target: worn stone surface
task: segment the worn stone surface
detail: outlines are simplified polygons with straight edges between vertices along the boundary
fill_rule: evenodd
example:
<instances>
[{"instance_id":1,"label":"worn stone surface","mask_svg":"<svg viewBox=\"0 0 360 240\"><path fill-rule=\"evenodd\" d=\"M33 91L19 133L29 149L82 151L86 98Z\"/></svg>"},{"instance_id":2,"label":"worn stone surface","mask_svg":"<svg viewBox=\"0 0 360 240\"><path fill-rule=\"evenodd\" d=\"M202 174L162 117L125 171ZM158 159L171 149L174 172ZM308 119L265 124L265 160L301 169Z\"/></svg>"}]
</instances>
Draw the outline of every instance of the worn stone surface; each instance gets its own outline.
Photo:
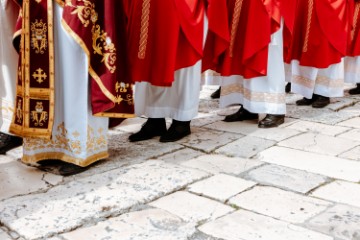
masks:
<instances>
[{"instance_id":1,"label":"worn stone surface","mask_svg":"<svg viewBox=\"0 0 360 240\"><path fill-rule=\"evenodd\" d=\"M181 164L188 167L196 168L213 174L222 173L237 175L255 167L257 167L263 164L262 162L254 160L241 158L234 158L228 157L221 155L211 154L213 155L203 155L197 158L188 161Z\"/></svg>"},{"instance_id":2,"label":"worn stone surface","mask_svg":"<svg viewBox=\"0 0 360 240\"><path fill-rule=\"evenodd\" d=\"M217 239L230 240L274 240L306 240L332 240L333 238L324 234L319 233L300 227L265 216L243 210L240 210L236 212L211 222L205 224L199 227L199 230Z\"/></svg>"},{"instance_id":3,"label":"worn stone surface","mask_svg":"<svg viewBox=\"0 0 360 240\"><path fill-rule=\"evenodd\" d=\"M287 128L294 129L298 131L305 132L320 133L324 135L326 135L335 136L343 133L347 131L351 128L340 126L335 126L319 123L307 121L298 121L288 126L287 127Z\"/></svg>"},{"instance_id":4,"label":"worn stone surface","mask_svg":"<svg viewBox=\"0 0 360 240\"><path fill-rule=\"evenodd\" d=\"M257 184L251 181L244 180L240 178L227 175L223 174L217 174L217 175L201 181L195 183L189 186L188 189L190 192L205 196L224 202L233 196Z\"/></svg>"},{"instance_id":5,"label":"worn stone surface","mask_svg":"<svg viewBox=\"0 0 360 240\"><path fill-rule=\"evenodd\" d=\"M10 240L13 238L10 238L10 237L6 232L1 229L0 230L0 239L3 240Z\"/></svg>"},{"instance_id":6,"label":"worn stone surface","mask_svg":"<svg viewBox=\"0 0 360 240\"><path fill-rule=\"evenodd\" d=\"M277 142L260 138L248 136L247 136L240 139L226 145L216 150L215 152L221 154L232 157L240 157L249 158L266 149L274 145Z\"/></svg>"},{"instance_id":7,"label":"worn stone surface","mask_svg":"<svg viewBox=\"0 0 360 240\"><path fill-rule=\"evenodd\" d=\"M196 127L202 127L206 125L211 124L215 122L223 120L224 117L219 115L215 112L210 112L212 113L200 113L192 120L191 121L191 126Z\"/></svg>"},{"instance_id":8,"label":"worn stone surface","mask_svg":"<svg viewBox=\"0 0 360 240\"><path fill-rule=\"evenodd\" d=\"M320 175L281 166L272 164L270 165L266 165L250 171L244 178L266 185L278 187L284 189L301 193L306 193L327 181L326 177Z\"/></svg>"},{"instance_id":9,"label":"worn stone surface","mask_svg":"<svg viewBox=\"0 0 360 240\"><path fill-rule=\"evenodd\" d=\"M356 146L360 145L360 141L358 142L350 140L321 134L311 133L305 133L278 143L279 147L280 146L297 149L310 152L318 153L326 155L336 156L353 148Z\"/></svg>"},{"instance_id":10,"label":"worn stone surface","mask_svg":"<svg viewBox=\"0 0 360 240\"><path fill-rule=\"evenodd\" d=\"M177 150L175 151L156 158L156 159L161 160L165 162L176 164L180 164L187 161L200 156L204 154L203 153L199 151L188 148L182 148L184 149Z\"/></svg>"},{"instance_id":11,"label":"worn stone surface","mask_svg":"<svg viewBox=\"0 0 360 240\"><path fill-rule=\"evenodd\" d=\"M22 156L22 147L15 149L0 157L0 240L71 240L98 239L143 240L303 240L359 240L359 222L360 144L354 145L359 142L360 116L360 97L347 95L343 98L334 98L326 108L298 107L294 102L303 96L287 93L288 112L284 124L272 129L258 129L257 124L258 120L228 123L222 121L226 115L238 111L240 105L219 109L219 99L211 99L210 95L218 86L205 87L201 93L199 113L191 122L192 134L179 141L170 143L159 143L159 137L133 144L128 141L129 134L139 130L147 118L126 119L120 126L109 130L109 158L93 165L85 172L69 177L63 177L42 172L24 165L19 161ZM169 128L171 121L169 117L166 121ZM266 115L260 113L259 120Z\"/></svg>"},{"instance_id":12,"label":"worn stone surface","mask_svg":"<svg viewBox=\"0 0 360 240\"><path fill-rule=\"evenodd\" d=\"M337 239L352 240L360 240L360 208L357 208L344 205L337 205L328 209L324 212L310 220L307 224L308 227L315 230L332 236Z\"/></svg>"},{"instance_id":13,"label":"worn stone surface","mask_svg":"<svg viewBox=\"0 0 360 240\"><path fill-rule=\"evenodd\" d=\"M339 157L348 159L358 161L360 161L360 146L358 147L356 147L350 150L339 155Z\"/></svg>"},{"instance_id":14,"label":"worn stone surface","mask_svg":"<svg viewBox=\"0 0 360 240\"><path fill-rule=\"evenodd\" d=\"M350 119L339 123L338 125L343 126L355 128L358 128L359 130L360 126L360 117L357 117Z\"/></svg>"},{"instance_id":15,"label":"worn stone surface","mask_svg":"<svg viewBox=\"0 0 360 240\"><path fill-rule=\"evenodd\" d=\"M192 134L189 136L177 142L189 147L203 151L209 153L222 146L226 145L226 144L231 142L242 137L242 135L211 130L205 129L193 128L192 130Z\"/></svg>"},{"instance_id":16,"label":"worn stone surface","mask_svg":"<svg viewBox=\"0 0 360 240\"><path fill-rule=\"evenodd\" d=\"M343 203L359 207L360 209L360 184L358 183L352 183L341 181L335 181L319 188L311 194L313 196L331 201L341 203Z\"/></svg>"},{"instance_id":17,"label":"worn stone surface","mask_svg":"<svg viewBox=\"0 0 360 240\"><path fill-rule=\"evenodd\" d=\"M360 162L353 161L340 158L313 153L305 152L304 151L275 146L260 153L256 158L261 161L284 166L301 170L304 170L308 172L319 174L333 178L341 179L356 182L360 181L360 175L358 174L360 170Z\"/></svg>"},{"instance_id":18,"label":"worn stone surface","mask_svg":"<svg viewBox=\"0 0 360 240\"><path fill-rule=\"evenodd\" d=\"M340 135L339 134L339 138L343 138L348 139L354 141L360 142L360 129L354 129L352 130L351 130L347 132Z\"/></svg>"},{"instance_id":19,"label":"worn stone surface","mask_svg":"<svg viewBox=\"0 0 360 240\"><path fill-rule=\"evenodd\" d=\"M183 240L188 238L195 232L195 228L193 224L188 224L184 222L179 218L163 210L157 209L150 209L141 211L128 213L118 217L112 218L103 222L101 222L94 226L79 229L62 235L65 239L70 240L86 239L89 240L109 239L134 240L158 240L162 239L173 240Z\"/></svg>"},{"instance_id":20,"label":"worn stone surface","mask_svg":"<svg viewBox=\"0 0 360 240\"><path fill-rule=\"evenodd\" d=\"M42 191L46 190L62 181L62 177L56 176L52 174L42 172L35 168L24 165L13 159L9 157L4 155L0 155L0 200L6 199L15 196L28 194L33 192Z\"/></svg>"},{"instance_id":21,"label":"worn stone surface","mask_svg":"<svg viewBox=\"0 0 360 240\"><path fill-rule=\"evenodd\" d=\"M229 200L229 203L245 209L249 210L278 219L294 223L302 223L324 210L331 204L328 202L305 196L271 187L267 187L257 186L250 190L239 194Z\"/></svg>"},{"instance_id":22,"label":"worn stone surface","mask_svg":"<svg viewBox=\"0 0 360 240\"><path fill-rule=\"evenodd\" d=\"M348 110L346 109L338 111L334 111L328 108L318 109L313 108L310 106L298 106L288 105L287 108L287 115L288 117L300 119L308 121L322 123L330 125L334 125L341 122L348 120L355 117L359 116L360 114L355 111Z\"/></svg>"},{"instance_id":23,"label":"worn stone surface","mask_svg":"<svg viewBox=\"0 0 360 240\"><path fill-rule=\"evenodd\" d=\"M272 128L266 129L258 128L258 125L252 121L234 122L232 123L220 121L212 124L206 125L205 127L213 129L221 130L223 131L236 133L244 135L250 136L267 139L269 140L280 141L296 135L300 133L300 131L294 129L284 128Z\"/></svg>"},{"instance_id":24,"label":"worn stone surface","mask_svg":"<svg viewBox=\"0 0 360 240\"><path fill-rule=\"evenodd\" d=\"M132 166L124 169L119 169L85 178L52 188L46 193L38 194L15 198L0 202L0 220L5 224L19 233L29 239L34 239L47 236L72 229L80 225L85 221L97 217L104 217L123 212L127 209L136 205L145 203L165 194L181 188L194 181L206 177L206 174L197 170L169 164L158 161L151 161L146 163ZM46 218L46 224L41 223Z\"/></svg>"},{"instance_id":25,"label":"worn stone surface","mask_svg":"<svg viewBox=\"0 0 360 240\"><path fill-rule=\"evenodd\" d=\"M212 200L189 193L188 192L180 191L164 197L150 203L151 206L159 208L167 211L179 217L187 222L197 222L207 220L212 220L227 214L235 210L228 206Z\"/></svg>"}]
</instances>

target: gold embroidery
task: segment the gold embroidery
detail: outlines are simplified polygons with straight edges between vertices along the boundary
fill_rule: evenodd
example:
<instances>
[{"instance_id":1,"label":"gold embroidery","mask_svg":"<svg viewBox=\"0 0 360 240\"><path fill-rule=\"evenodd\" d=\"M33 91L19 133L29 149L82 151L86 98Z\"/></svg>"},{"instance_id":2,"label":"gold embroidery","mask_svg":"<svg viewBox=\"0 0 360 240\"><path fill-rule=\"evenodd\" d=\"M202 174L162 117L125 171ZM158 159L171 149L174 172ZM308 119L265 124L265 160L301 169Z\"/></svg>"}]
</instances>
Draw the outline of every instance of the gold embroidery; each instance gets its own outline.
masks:
<instances>
[{"instance_id":1,"label":"gold embroidery","mask_svg":"<svg viewBox=\"0 0 360 240\"><path fill-rule=\"evenodd\" d=\"M36 20L34 21L36 22L31 23L31 45L34 50L35 48L35 53L39 54L44 54L44 50L46 50L47 46L47 27L45 23L44 24L40 18L40 21Z\"/></svg>"},{"instance_id":2,"label":"gold embroidery","mask_svg":"<svg viewBox=\"0 0 360 240\"><path fill-rule=\"evenodd\" d=\"M317 76L316 80L314 80L304 77L305 76L293 75L292 78L291 82L295 84L298 84L310 89L312 89L316 86L314 85L320 85L332 88L341 88L343 87L344 79L330 79L329 77L323 76Z\"/></svg>"},{"instance_id":3,"label":"gold embroidery","mask_svg":"<svg viewBox=\"0 0 360 240\"><path fill-rule=\"evenodd\" d=\"M141 23L140 36L139 44L138 57L140 59L145 59L146 55L146 51L147 47L149 26L150 16L150 10L151 4L150 0L143 0L142 9Z\"/></svg>"},{"instance_id":4,"label":"gold embroidery","mask_svg":"<svg viewBox=\"0 0 360 240\"><path fill-rule=\"evenodd\" d=\"M236 35L238 30L238 27L240 19L243 0L236 0L234 8L234 11L232 20L231 35L230 45L229 49L229 53L230 57L233 57L233 52L235 44Z\"/></svg>"},{"instance_id":5,"label":"gold embroidery","mask_svg":"<svg viewBox=\"0 0 360 240\"><path fill-rule=\"evenodd\" d=\"M23 115L22 112L23 114L22 105L22 100L20 99L18 99L17 107L16 109L16 113L15 118L16 116L16 122L17 122L21 123L23 119Z\"/></svg>"},{"instance_id":6,"label":"gold embroidery","mask_svg":"<svg viewBox=\"0 0 360 240\"><path fill-rule=\"evenodd\" d=\"M71 156L67 154L59 152L48 152L31 155L24 154L22 158L22 162L29 164L34 164L42 160L53 159L57 159L65 162L72 163L79 166L84 167L85 167L97 161L105 159L109 157L108 151L104 151L90 156L86 158L82 158Z\"/></svg>"},{"instance_id":7,"label":"gold embroidery","mask_svg":"<svg viewBox=\"0 0 360 240\"><path fill-rule=\"evenodd\" d=\"M41 84L47 77L46 73L40 68L39 68L35 71L37 72L34 72L32 76L33 76L34 80L35 78L37 82Z\"/></svg>"},{"instance_id":8,"label":"gold embroidery","mask_svg":"<svg viewBox=\"0 0 360 240\"><path fill-rule=\"evenodd\" d=\"M89 126L88 127L87 133L86 148L84 148L80 138L80 133L77 131L70 133L66 128L64 123L62 123L57 127L57 131L51 140L42 139L38 138L25 138L24 145L24 150L29 151L43 150L46 151L46 149L62 149L74 154L80 154L84 151L89 152L96 152L101 151L107 148L107 139L106 135L101 132L97 131L100 134L96 135L93 133L95 133L94 129Z\"/></svg>"},{"instance_id":9,"label":"gold embroidery","mask_svg":"<svg viewBox=\"0 0 360 240\"><path fill-rule=\"evenodd\" d=\"M315 85L315 81L311 79L307 78L303 76L297 75L293 75L291 79L291 81L292 83L301 85L311 89L313 89Z\"/></svg>"},{"instance_id":10,"label":"gold embroidery","mask_svg":"<svg viewBox=\"0 0 360 240\"><path fill-rule=\"evenodd\" d=\"M308 0L308 9L307 24L305 37L303 49L303 52L307 52L308 50L308 45L310 33L312 20L313 9L314 7L314 0Z\"/></svg>"},{"instance_id":11,"label":"gold embroidery","mask_svg":"<svg viewBox=\"0 0 360 240\"><path fill-rule=\"evenodd\" d=\"M43 103L41 102L37 102L35 108L35 110L31 111L31 120L36 123L33 124L36 126L43 126L44 124L48 119L48 112L46 111L44 111Z\"/></svg>"},{"instance_id":12,"label":"gold embroidery","mask_svg":"<svg viewBox=\"0 0 360 240\"><path fill-rule=\"evenodd\" d=\"M275 93L257 92L249 91L251 90L245 88L241 85L235 84L230 84L232 85L221 86L221 96L224 96L229 95L235 93L242 94L244 98L250 101L257 102L271 103L280 104L285 104L286 98L285 94L283 93Z\"/></svg>"},{"instance_id":13,"label":"gold embroidery","mask_svg":"<svg viewBox=\"0 0 360 240\"><path fill-rule=\"evenodd\" d=\"M116 50L115 45L114 45L109 37L107 37L107 33L102 30L101 29L99 25L94 25L92 29L92 33L93 47L94 53L103 56L101 62L105 62L104 63L108 70L112 73L114 73L116 69L115 62L116 64ZM102 51L105 50L104 52Z\"/></svg>"},{"instance_id":14,"label":"gold embroidery","mask_svg":"<svg viewBox=\"0 0 360 240\"><path fill-rule=\"evenodd\" d=\"M351 31L351 39L353 42L355 35L355 31L357 30L357 26L358 20L360 9L360 3L356 3L355 12L354 11L353 25L352 23L353 27Z\"/></svg>"},{"instance_id":15,"label":"gold embroidery","mask_svg":"<svg viewBox=\"0 0 360 240\"><path fill-rule=\"evenodd\" d=\"M81 2L85 5L78 5L74 6L70 0L67 0L65 5L74 8L72 14L77 15L79 19L82 23L84 27L88 27L91 22L92 28L92 46L95 54L102 56L102 60L101 61L112 74L116 71L116 49L111 39L104 30L101 29L100 25L96 24L98 20L98 14L95 9L95 4L87 0L78 0L76 1Z\"/></svg>"},{"instance_id":16,"label":"gold embroidery","mask_svg":"<svg viewBox=\"0 0 360 240\"><path fill-rule=\"evenodd\" d=\"M39 3L43 0L34 0L38 3Z\"/></svg>"},{"instance_id":17,"label":"gold embroidery","mask_svg":"<svg viewBox=\"0 0 360 240\"><path fill-rule=\"evenodd\" d=\"M316 84L317 84L332 88L343 88L344 80L345 79L332 79L328 77L324 76L318 76L316 79Z\"/></svg>"}]
</instances>

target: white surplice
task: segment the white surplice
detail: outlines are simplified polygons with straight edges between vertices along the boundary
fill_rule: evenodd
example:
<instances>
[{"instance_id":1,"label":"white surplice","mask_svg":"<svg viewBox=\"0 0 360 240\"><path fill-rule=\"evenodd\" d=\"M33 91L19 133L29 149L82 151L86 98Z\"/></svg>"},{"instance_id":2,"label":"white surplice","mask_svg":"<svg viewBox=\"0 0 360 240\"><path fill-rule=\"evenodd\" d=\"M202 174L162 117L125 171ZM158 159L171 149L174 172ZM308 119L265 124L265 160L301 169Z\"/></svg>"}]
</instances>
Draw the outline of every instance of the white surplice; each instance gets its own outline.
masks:
<instances>
[{"instance_id":1,"label":"white surplice","mask_svg":"<svg viewBox=\"0 0 360 240\"><path fill-rule=\"evenodd\" d=\"M18 8L12 0L0 0L0 111L0 131L4 133L9 133L9 128L12 118L14 110L14 106L16 86L16 82L18 59L18 55L13 46L12 42L15 26L18 15Z\"/></svg>"},{"instance_id":2,"label":"white surplice","mask_svg":"<svg viewBox=\"0 0 360 240\"><path fill-rule=\"evenodd\" d=\"M221 86L220 107L224 108L232 105L241 104L247 110L254 113L279 114L286 114L285 93L284 89L285 87L285 78L283 56L283 51L282 28L271 35L271 42L269 46L268 63L268 72L267 76L249 79L245 79L239 75L235 75L227 77L222 77Z\"/></svg>"},{"instance_id":3,"label":"white surplice","mask_svg":"<svg viewBox=\"0 0 360 240\"><path fill-rule=\"evenodd\" d=\"M193 66L181 69L175 72L174 82L171 87L164 87L154 86L147 82L137 82L135 86L135 114L138 116L144 116L152 118L171 118L180 121L190 121L198 114L198 110L201 80L201 60Z\"/></svg>"},{"instance_id":4,"label":"white surplice","mask_svg":"<svg viewBox=\"0 0 360 240\"><path fill-rule=\"evenodd\" d=\"M360 83L360 57L358 56L354 57L345 57L344 61L345 75L345 82L348 83L357 84L355 83Z\"/></svg>"},{"instance_id":5,"label":"white surplice","mask_svg":"<svg viewBox=\"0 0 360 240\"><path fill-rule=\"evenodd\" d=\"M297 60L293 60L291 63L291 92L299 94L306 98L311 99L314 93L326 97L343 97L344 73L344 63L343 59L340 63L333 64L326 68L318 68L305 66L301 66Z\"/></svg>"}]
</instances>

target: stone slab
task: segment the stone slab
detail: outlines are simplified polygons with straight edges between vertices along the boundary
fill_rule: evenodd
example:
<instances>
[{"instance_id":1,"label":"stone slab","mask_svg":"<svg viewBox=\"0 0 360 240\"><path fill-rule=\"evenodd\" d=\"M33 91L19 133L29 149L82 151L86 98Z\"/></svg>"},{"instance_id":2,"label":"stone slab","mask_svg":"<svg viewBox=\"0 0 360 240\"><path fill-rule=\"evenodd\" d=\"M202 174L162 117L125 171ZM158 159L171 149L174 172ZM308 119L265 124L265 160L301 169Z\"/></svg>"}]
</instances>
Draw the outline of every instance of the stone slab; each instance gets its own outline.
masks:
<instances>
[{"instance_id":1,"label":"stone slab","mask_svg":"<svg viewBox=\"0 0 360 240\"><path fill-rule=\"evenodd\" d=\"M342 181L335 181L319 188L310 195L320 198L339 203L343 203L355 206L360 208L360 184L358 183L353 183Z\"/></svg>"},{"instance_id":2,"label":"stone slab","mask_svg":"<svg viewBox=\"0 0 360 240\"><path fill-rule=\"evenodd\" d=\"M214 174L223 173L235 175L238 175L253 168L257 167L263 164L262 162L256 160L232 157L228 157L221 155L212 154L210 155L203 155L197 158L188 161L181 164L184 166L190 167L198 169Z\"/></svg>"},{"instance_id":3,"label":"stone slab","mask_svg":"<svg viewBox=\"0 0 360 240\"><path fill-rule=\"evenodd\" d=\"M350 140L356 141L360 142L360 129L352 129L352 130L342 134L337 137L344 138Z\"/></svg>"},{"instance_id":4,"label":"stone slab","mask_svg":"<svg viewBox=\"0 0 360 240\"><path fill-rule=\"evenodd\" d=\"M184 149L177 150L175 151L156 158L158 160L162 160L162 161L174 164L180 164L184 162L188 161L192 159L200 156L204 154L202 152L194 150L190 148L182 148Z\"/></svg>"},{"instance_id":5,"label":"stone slab","mask_svg":"<svg viewBox=\"0 0 360 240\"><path fill-rule=\"evenodd\" d=\"M297 169L330 177L340 179L356 182L360 181L360 162L353 161L340 158L313 153L305 152L298 150L275 146L264 151L260 153L256 158L261 161Z\"/></svg>"},{"instance_id":6,"label":"stone slab","mask_svg":"<svg viewBox=\"0 0 360 240\"><path fill-rule=\"evenodd\" d=\"M280 141L296 135L300 133L300 131L292 129L286 128L272 128L266 129L258 128L258 125L252 121L234 122L226 122L220 121L204 126L207 128L215 129L223 131L236 133L244 135L250 136L267 139L269 140Z\"/></svg>"},{"instance_id":7,"label":"stone slab","mask_svg":"<svg viewBox=\"0 0 360 240\"><path fill-rule=\"evenodd\" d=\"M360 240L360 208L358 208L342 205L337 205L328 209L324 212L310 220L306 225L309 228L332 236L337 239L348 240Z\"/></svg>"},{"instance_id":8,"label":"stone slab","mask_svg":"<svg viewBox=\"0 0 360 240\"><path fill-rule=\"evenodd\" d=\"M320 175L307 172L272 164L262 166L247 173L244 179L249 179L256 182L266 185L274 186L276 187L301 193L306 193L327 181L328 179L325 177Z\"/></svg>"},{"instance_id":9,"label":"stone slab","mask_svg":"<svg viewBox=\"0 0 360 240\"><path fill-rule=\"evenodd\" d=\"M129 118L124 120L120 125L113 129L114 130L122 131L130 133L134 133L140 130L141 126L147 121L147 118L135 117L137 118Z\"/></svg>"},{"instance_id":10,"label":"stone slab","mask_svg":"<svg viewBox=\"0 0 360 240\"><path fill-rule=\"evenodd\" d=\"M352 118L356 117L360 115L360 113L359 113L348 108L338 111L334 111L328 108L318 109L313 108L308 106L302 106L288 105L287 108L287 116L293 118L304 120L312 122L316 122L330 125L334 125Z\"/></svg>"},{"instance_id":11,"label":"stone slab","mask_svg":"<svg viewBox=\"0 0 360 240\"><path fill-rule=\"evenodd\" d=\"M226 145L220 148L215 151L216 153L225 155L231 157L240 157L249 158L266 149L276 144L276 142L274 141L260 138L248 136L247 136L240 139Z\"/></svg>"},{"instance_id":12,"label":"stone slab","mask_svg":"<svg viewBox=\"0 0 360 240\"><path fill-rule=\"evenodd\" d=\"M44 191L61 182L63 178L49 173L45 173L35 168L26 166L20 162L9 157L5 155L0 155L0 200L2 200L13 197L19 195L25 195L34 192L40 191Z\"/></svg>"},{"instance_id":13,"label":"stone slab","mask_svg":"<svg viewBox=\"0 0 360 240\"><path fill-rule=\"evenodd\" d=\"M203 225L199 227L199 230L214 238L224 240L296 240L332 240L332 237L319 233L281 221L254 213L243 210L241 210L221 218Z\"/></svg>"},{"instance_id":14,"label":"stone slab","mask_svg":"<svg viewBox=\"0 0 360 240\"><path fill-rule=\"evenodd\" d=\"M360 117L355 117L353 118L339 123L338 125L343 126L354 128L360 128Z\"/></svg>"},{"instance_id":15,"label":"stone slab","mask_svg":"<svg viewBox=\"0 0 360 240\"><path fill-rule=\"evenodd\" d=\"M271 187L257 186L250 190L239 194L229 200L229 203L245 209L278 219L293 223L302 223L314 216L325 210L331 203L321 200L286 191Z\"/></svg>"},{"instance_id":16,"label":"stone slab","mask_svg":"<svg viewBox=\"0 0 360 240\"><path fill-rule=\"evenodd\" d=\"M10 237L6 232L1 229L0 230L0 239L3 240L10 240L13 238L10 238Z\"/></svg>"},{"instance_id":17,"label":"stone slab","mask_svg":"<svg viewBox=\"0 0 360 240\"><path fill-rule=\"evenodd\" d=\"M223 116L219 116L216 112L207 113L203 113L199 112L197 116L192 120L191 121L191 126L196 127L202 127L209 124L219 121L220 121L224 118Z\"/></svg>"},{"instance_id":18,"label":"stone slab","mask_svg":"<svg viewBox=\"0 0 360 240\"><path fill-rule=\"evenodd\" d=\"M196 128L192 128L192 134L182 139L177 142L185 146L204 151L205 152L209 153L222 146L226 145L226 144L231 142L242 137L242 135L231 133L222 132L213 130L204 129Z\"/></svg>"},{"instance_id":19,"label":"stone slab","mask_svg":"<svg viewBox=\"0 0 360 240\"><path fill-rule=\"evenodd\" d=\"M358 161L360 161L360 147L356 147L352 149L339 155L339 157L348 159Z\"/></svg>"},{"instance_id":20,"label":"stone slab","mask_svg":"<svg viewBox=\"0 0 360 240\"><path fill-rule=\"evenodd\" d=\"M336 156L353 148L356 146L360 145L360 141L358 142L346 139L331 136L327 135L312 133L306 133L299 135L278 143L278 146L284 146L282 147L292 148L304 151L318 153L326 155Z\"/></svg>"},{"instance_id":21,"label":"stone slab","mask_svg":"<svg viewBox=\"0 0 360 240\"><path fill-rule=\"evenodd\" d=\"M191 236L195 231L195 225L187 224L177 217L161 209L149 209L141 211L128 213L99 223L94 226L82 228L69 233L63 234L62 237L67 240L80 240L84 239L89 240L110 239L129 240L158 240L162 239L171 240L184 240Z\"/></svg>"},{"instance_id":22,"label":"stone slab","mask_svg":"<svg viewBox=\"0 0 360 240\"><path fill-rule=\"evenodd\" d=\"M189 186L188 189L190 192L205 196L219 201L224 202L230 198L243 191L257 184L254 182L245 180L240 178L227 175L223 174L218 174L214 176L204 180L197 182Z\"/></svg>"},{"instance_id":23,"label":"stone slab","mask_svg":"<svg viewBox=\"0 0 360 240\"><path fill-rule=\"evenodd\" d=\"M149 204L151 206L165 210L179 217L187 222L192 222L196 223L200 221L208 220L212 220L227 214L235 210L228 206L215 201L186 192L180 191L172 194L159 199Z\"/></svg>"},{"instance_id":24,"label":"stone slab","mask_svg":"<svg viewBox=\"0 0 360 240\"><path fill-rule=\"evenodd\" d=\"M130 208L140 204L144 204L171 192L184 187L193 182L208 176L208 174L200 171L166 163L159 161L152 161L136 165L126 168L118 169L67 183L53 188L47 192L14 198L0 202L0 221L10 228L17 232L28 239L45 238L61 232L65 232L73 229L95 219L121 214Z\"/></svg>"},{"instance_id":25,"label":"stone slab","mask_svg":"<svg viewBox=\"0 0 360 240\"><path fill-rule=\"evenodd\" d=\"M296 131L307 132L320 133L324 135L336 136L349 130L351 128L340 126L333 126L320 123L300 120L286 127L288 128L298 130Z\"/></svg>"}]
</instances>

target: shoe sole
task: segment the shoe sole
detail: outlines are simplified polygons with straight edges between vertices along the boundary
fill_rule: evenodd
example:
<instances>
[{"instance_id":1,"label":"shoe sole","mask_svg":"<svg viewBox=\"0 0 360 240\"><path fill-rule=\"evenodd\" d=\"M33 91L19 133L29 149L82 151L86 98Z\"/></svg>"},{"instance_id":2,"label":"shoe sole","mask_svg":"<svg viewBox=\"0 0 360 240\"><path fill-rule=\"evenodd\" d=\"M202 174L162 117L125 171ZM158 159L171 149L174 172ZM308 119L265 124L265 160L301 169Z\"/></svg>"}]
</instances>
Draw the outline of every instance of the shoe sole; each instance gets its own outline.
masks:
<instances>
[{"instance_id":1,"label":"shoe sole","mask_svg":"<svg viewBox=\"0 0 360 240\"><path fill-rule=\"evenodd\" d=\"M279 126L285 122L286 121L282 121L282 122L272 125L260 125L259 123L258 127L261 128L274 128Z\"/></svg>"}]
</instances>

